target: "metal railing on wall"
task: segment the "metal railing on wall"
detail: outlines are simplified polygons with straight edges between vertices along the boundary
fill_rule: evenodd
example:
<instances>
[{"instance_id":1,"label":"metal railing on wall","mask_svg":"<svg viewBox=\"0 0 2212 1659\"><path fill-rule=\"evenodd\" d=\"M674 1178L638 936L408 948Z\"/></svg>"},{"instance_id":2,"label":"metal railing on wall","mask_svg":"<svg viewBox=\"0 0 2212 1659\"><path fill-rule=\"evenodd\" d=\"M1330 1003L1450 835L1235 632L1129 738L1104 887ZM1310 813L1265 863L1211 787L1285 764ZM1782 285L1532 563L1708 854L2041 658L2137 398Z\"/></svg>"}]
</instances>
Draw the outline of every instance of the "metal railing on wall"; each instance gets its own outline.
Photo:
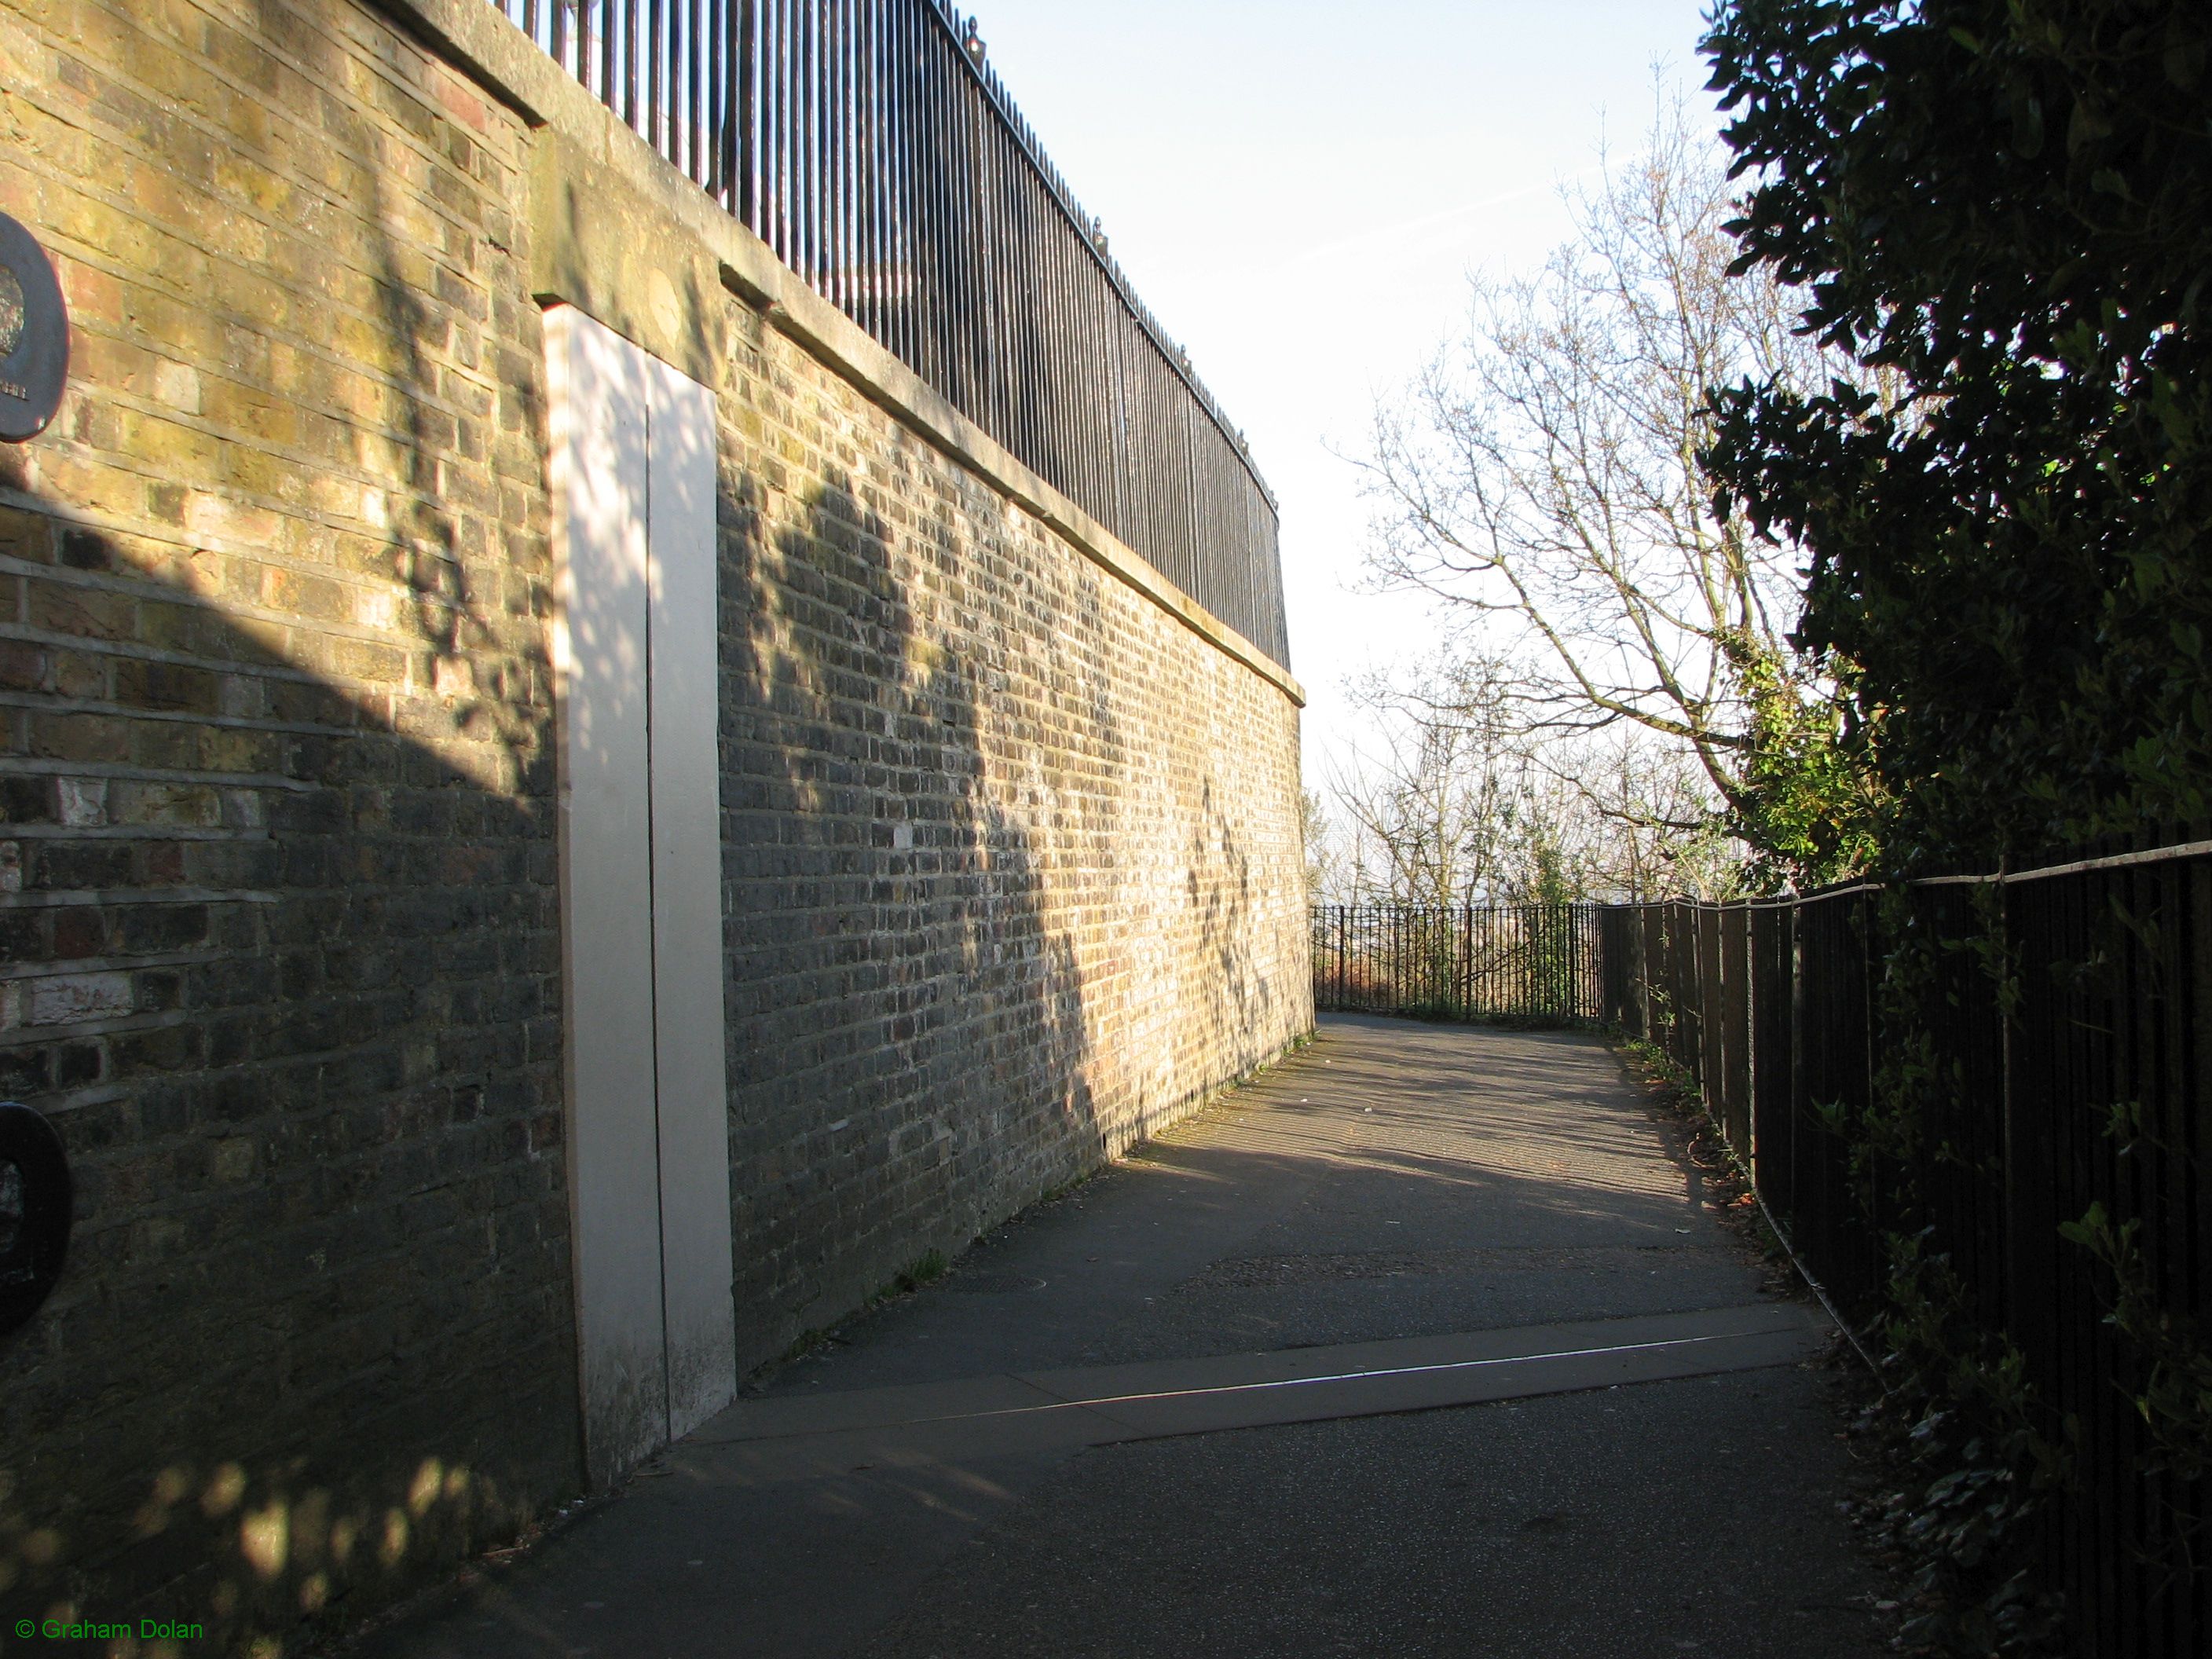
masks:
<instances>
[{"instance_id":1,"label":"metal railing on wall","mask_svg":"<svg viewBox=\"0 0 2212 1659\"><path fill-rule=\"evenodd\" d=\"M1024 463L1283 666L1290 665L1273 502L1242 440L1109 255L1103 230L1082 210L990 67L973 24L938 0L487 0L821 293Z\"/></svg>"},{"instance_id":2,"label":"metal railing on wall","mask_svg":"<svg viewBox=\"0 0 2212 1659\"><path fill-rule=\"evenodd\" d=\"M2212 1188L2203 1161L2212 1146L2212 841L2144 848L2108 847L2008 875L1938 877L1889 889L1862 884L1789 900L1607 907L1599 920L1603 1016L1660 1046L1694 1079L1791 1248L1848 1315L1879 1308L1887 1233L1920 1229L1920 1248L1947 1261L1971 1322L2017 1348L2050 1436L2074 1444L2074 1485L2059 1494L2046 1540L2048 1582L2064 1592L2078 1651L2103 1659L2179 1659L2212 1644L2207 1496L2189 1465L2205 1448L2174 1451L2142 1401L2179 1361L2115 1322L2122 1286L2112 1266L2060 1232L2098 1207L2129 1243L2135 1321L2187 1341L2203 1340L2212 1285ZM1912 1216L1900 1213L1901 1174L1845 1128L1874 1102L1887 1065L1892 1084L1910 1080L1919 1115Z\"/></svg>"}]
</instances>

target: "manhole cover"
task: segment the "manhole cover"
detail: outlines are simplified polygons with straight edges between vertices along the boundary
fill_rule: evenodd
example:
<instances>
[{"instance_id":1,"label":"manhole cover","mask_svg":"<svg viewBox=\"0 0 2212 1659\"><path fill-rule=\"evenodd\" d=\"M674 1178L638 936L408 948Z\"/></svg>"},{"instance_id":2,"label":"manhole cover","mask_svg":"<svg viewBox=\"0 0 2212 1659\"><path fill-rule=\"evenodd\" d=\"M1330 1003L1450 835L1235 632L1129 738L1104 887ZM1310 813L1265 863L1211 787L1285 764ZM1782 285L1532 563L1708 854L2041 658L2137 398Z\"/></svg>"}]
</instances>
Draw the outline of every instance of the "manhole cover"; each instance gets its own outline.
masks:
<instances>
[{"instance_id":1,"label":"manhole cover","mask_svg":"<svg viewBox=\"0 0 2212 1659\"><path fill-rule=\"evenodd\" d=\"M1010 1273L973 1272L954 1274L945 1281L948 1291L972 1294L1010 1294L1044 1289L1047 1280Z\"/></svg>"}]
</instances>

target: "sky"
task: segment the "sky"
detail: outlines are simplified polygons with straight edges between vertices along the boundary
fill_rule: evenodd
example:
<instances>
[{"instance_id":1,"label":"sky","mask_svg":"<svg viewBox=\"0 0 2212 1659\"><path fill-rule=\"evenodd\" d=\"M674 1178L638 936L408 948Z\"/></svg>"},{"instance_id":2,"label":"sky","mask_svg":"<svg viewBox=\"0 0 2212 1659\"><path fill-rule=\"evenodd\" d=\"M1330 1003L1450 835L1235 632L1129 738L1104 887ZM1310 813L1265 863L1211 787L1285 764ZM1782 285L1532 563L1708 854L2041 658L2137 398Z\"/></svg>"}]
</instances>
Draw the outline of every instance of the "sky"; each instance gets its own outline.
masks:
<instances>
[{"instance_id":1,"label":"sky","mask_svg":"<svg viewBox=\"0 0 2212 1659\"><path fill-rule=\"evenodd\" d=\"M1249 441L1278 499L1293 669L1310 698L1304 722L1307 782L1316 785L1360 731L1344 684L1364 669L1422 649L1447 626L1419 596L1369 592L1360 564L1370 513L1346 456L1361 453L1375 408L1447 341L1465 313L1468 274L1527 270L1569 233L1560 187L1590 181L1601 144L1629 153L1651 118L1655 67L1694 91L1704 78L1695 49L1705 0L977 0L978 30L992 60L1085 210L1099 216L1131 281Z\"/></svg>"}]
</instances>

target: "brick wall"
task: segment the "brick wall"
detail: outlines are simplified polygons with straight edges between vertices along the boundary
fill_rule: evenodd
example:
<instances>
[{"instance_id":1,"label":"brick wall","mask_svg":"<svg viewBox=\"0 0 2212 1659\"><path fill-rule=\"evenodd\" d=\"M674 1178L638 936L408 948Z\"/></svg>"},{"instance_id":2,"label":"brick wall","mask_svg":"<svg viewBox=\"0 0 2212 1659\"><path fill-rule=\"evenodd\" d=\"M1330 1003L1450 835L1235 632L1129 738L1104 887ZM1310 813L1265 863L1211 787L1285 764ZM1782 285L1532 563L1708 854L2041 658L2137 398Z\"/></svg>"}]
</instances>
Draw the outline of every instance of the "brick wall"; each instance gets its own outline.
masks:
<instances>
[{"instance_id":1,"label":"brick wall","mask_svg":"<svg viewBox=\"0 0 2212 1659\"><path fill-rule=\"evenodd\" d=\"M576 1431L558 1077L558 913L551 822L539 325L515 263L522 129L357 5L0 3L0 206L37 234L58 263L74 321L72 391L46 436L0 452L0 792L9 873L0 899L0 1088L54 1116L81 1183L70 1264L47 1308L0 1345L0 1630L67 1605L86 1616L182 1618L246 1634L386 1595L574 1489Z\"/></svg>"},{"instance_id":2,"label":"brick wall","mask_svg":"<svg viewBox=\"0 0 2212 1659\"><path fill-rule=\"evenodd\" d=\"M811 336L773 325L729 270L760 252L584 101L494 76L501 40L462 53L394 19L497 25L474 0L0 0L0 203L56 256L75 324L72 387L53 428L0 454L0 1087L53 1116L81 1182L70 1267L40 1316L0 1342L0 1631L51 1612L205 1620L228 1644L274 1652L405 1591L580 1490L562 1097L541 295L573 298L720 391L731 1136L741 1361L750 1364L845 1310L928 1248L949 1249L1279 1052L1309 1024L1297 824L1296 704L1115 551L1056 520L984 444ZM547 204L620 197L586 167L617 168L653 234L627 240L688 279L595 295L554 257L581 244Z\"/></svg>"},{"instance_id":3,"label":"brick wall","mask_svg":"<svg viewBox=\"0 0 2212 1659\"><path fill-rule=\"evenodd\" d=\"M740 1340L759 1358L878 1286L927 1246L956 1249L994 1221L1191 1108L1205 1094L1278 1054L1311 1024L1298 803L1297 708L1282 690L1172 619L740 307L723 377L726 814L732 1147Z\"/></svg>"}]
</instances>

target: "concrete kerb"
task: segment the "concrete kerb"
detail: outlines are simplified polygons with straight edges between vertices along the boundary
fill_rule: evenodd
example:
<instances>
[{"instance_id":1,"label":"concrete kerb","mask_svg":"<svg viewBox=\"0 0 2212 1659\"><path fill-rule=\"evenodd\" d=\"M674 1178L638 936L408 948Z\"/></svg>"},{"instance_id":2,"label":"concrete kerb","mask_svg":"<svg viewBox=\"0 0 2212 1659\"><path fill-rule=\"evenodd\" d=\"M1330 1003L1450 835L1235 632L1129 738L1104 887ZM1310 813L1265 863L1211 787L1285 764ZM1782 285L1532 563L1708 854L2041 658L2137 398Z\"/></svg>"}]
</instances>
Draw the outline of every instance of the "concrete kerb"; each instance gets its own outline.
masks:
<instances>
[{"instance_id":1,"label":"concrete kerb","mask_svg":"<svg viewBox=\"0 0 2212 1659\"><path fill-rule=\"evenodd\" d=\"M759 1484L831 1477L865 1468L1044 1451L1066 1452L1139 1440L1474 1405L1796 1364L1825 1349L1834 1332L1824 1316L1794 1304L1764 1304L1676 1315L1589 1322L1203 1359L1059 1370L826 1395L741 1401L687 1440L676 1456L714 1465L717 1478Z\"/></svg>"}]
</instances>

